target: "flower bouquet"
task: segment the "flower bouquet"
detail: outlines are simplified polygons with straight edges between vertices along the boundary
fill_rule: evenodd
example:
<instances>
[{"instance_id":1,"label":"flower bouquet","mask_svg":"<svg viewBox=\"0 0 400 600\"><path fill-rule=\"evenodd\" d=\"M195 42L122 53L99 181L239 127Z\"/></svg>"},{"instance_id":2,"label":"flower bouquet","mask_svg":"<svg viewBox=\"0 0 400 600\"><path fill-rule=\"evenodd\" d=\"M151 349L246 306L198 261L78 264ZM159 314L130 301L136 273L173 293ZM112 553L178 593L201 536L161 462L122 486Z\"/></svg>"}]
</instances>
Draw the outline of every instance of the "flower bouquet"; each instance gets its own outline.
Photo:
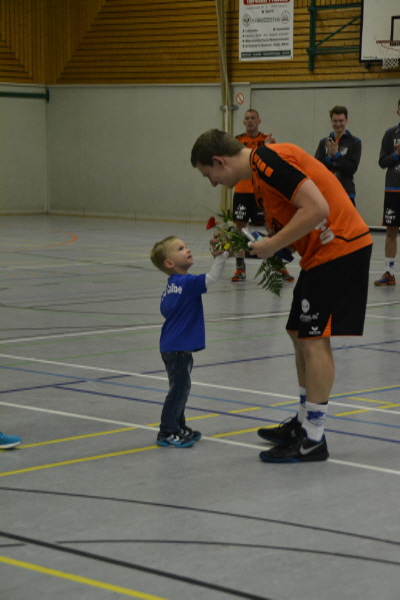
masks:
<instances>
[{"instance_id":1,"label":"flower bouquet","mask_svg":"<svg viewBox=\"0 0 400 600\"><path fill-rule=\"evenodd\" d=\"M234 223L229 217L228 213L223 212L217 215L221 220L219 223L214 216L210 217L205 229L214 229L214 235L217 240L215 244L216 249L222 251L227 251L233 254L243 251L248 253L249 249L248 245L249 239L237 229ZM267 259L263 259L255 277L262 277L258 284L263 288L279 296L284 282L284 273L285 265L292 260L290 251L280 251L273 256ZM284 254L285 258L281 255Z\"/></svg>"}]
</instances>

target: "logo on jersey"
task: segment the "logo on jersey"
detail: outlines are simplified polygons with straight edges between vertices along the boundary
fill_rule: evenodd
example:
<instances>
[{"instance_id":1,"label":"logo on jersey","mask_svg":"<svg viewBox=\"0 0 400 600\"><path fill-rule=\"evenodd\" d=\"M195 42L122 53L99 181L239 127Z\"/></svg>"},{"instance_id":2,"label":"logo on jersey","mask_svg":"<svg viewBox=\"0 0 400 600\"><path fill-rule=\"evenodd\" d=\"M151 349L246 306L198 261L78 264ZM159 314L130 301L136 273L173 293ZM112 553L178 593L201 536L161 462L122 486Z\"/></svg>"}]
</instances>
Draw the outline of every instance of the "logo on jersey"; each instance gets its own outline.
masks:
<instances>
[{"instance_id":1,"label":"logo on jersey","mask_svg":"<svg viewBox=\"0 0 400 600\"><path fill-rule=\"evenodd\" d=\"M173 283L169 285L168 284L162 296L162 300L169 294L173 293L174 294L181 294L182 292L182 287L180 286L175 286L177 285Z\"/></svg>"},{"instance_id":2,"label":"logo on jersey","mask_svg":"<svg viewBox=\"0 0 400 600\"><path fill-rule=\"evenodd\" d=\"M332 241L335 237L334 233L333 232L327 224L327 219L324 219L322 222L315 227L315 230L321 230L319 237L321 244L324 245Z\"/></svg>"}]
</instances>

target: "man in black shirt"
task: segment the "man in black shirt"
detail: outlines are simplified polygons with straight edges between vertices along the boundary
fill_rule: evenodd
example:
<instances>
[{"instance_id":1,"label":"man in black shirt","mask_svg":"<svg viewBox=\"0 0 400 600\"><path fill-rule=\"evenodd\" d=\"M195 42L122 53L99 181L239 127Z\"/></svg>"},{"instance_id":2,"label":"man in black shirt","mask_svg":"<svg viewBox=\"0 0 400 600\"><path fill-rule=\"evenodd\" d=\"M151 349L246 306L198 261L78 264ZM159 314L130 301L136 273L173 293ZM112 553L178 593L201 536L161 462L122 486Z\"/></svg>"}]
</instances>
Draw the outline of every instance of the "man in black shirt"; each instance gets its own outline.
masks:
<instances>
[{"instance_id":1,"label":"man in black shirt","mask_svg":"<svg viewBox=\"0 0 400 600\"><path fill-rule=\"evenodd\" d=\"M400 225L400 124L387 130L383 136L379 158L379 164L382 169L386 169L383 225L386 225L387 229L385 244L385 256L386 270L380 279L373 283L377 286L384 286L395 285L394 262L397 252L397 237ZM398 102L397 114L400 118L400 99Z\"/></svg>"}]
</instances>

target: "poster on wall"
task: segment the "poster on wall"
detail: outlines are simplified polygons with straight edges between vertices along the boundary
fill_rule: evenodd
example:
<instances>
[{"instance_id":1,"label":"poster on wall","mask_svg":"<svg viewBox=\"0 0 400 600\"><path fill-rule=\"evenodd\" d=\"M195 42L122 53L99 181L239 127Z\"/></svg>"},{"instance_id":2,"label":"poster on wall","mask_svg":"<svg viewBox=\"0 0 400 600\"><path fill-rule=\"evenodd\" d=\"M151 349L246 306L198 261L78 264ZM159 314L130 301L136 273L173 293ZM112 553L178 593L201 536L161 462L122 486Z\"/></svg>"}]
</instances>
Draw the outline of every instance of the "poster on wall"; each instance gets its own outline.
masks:
<instances>
[{"instance_id":1,"label":"poster on wall","mask_svg":"<svg viewBox=\"0 0 400 600\"><path fill-rule=\"evenodd\" d=\"M279 60L289 60L293 58L293 19L294 15L293 0L239 0L239 61Z\"/></svg>"}]
</instances>

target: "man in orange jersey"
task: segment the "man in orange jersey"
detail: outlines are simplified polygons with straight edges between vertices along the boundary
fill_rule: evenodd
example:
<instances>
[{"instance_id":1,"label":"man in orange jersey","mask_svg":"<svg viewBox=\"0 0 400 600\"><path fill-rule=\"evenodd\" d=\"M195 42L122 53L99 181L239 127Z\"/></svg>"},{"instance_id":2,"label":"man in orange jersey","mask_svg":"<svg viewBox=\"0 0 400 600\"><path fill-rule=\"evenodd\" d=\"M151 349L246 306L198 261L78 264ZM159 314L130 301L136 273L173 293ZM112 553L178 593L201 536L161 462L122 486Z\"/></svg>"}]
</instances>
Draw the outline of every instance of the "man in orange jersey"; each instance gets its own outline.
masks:
<instances>
[{"instance_id":1,"label":"man in orange jersey","mask_svg":"<svg viewBox=\"0 0 400 600\"><path fill-rule=\"evenodd\" d=\"M288 247L299 252L301 272L293 293L293 300L286 328L294 346L300 397L300 402L296 416L274 428L263 428L258 431L259 436L275 445L259 455L262 460L268 462L290 462L326 460L329 456L324 430L328 402L334 379L334 363L330 341L331 336L362 335L365 318L372 239L368 228L340 183L319 161L297 146L290 144L265 145L253 150L244 147L233 136L214 128L201 135L192 147L191 162L214 187L220 184L232 188L242 179L252 176L256 200L263 203L266 224L275 234L249 246L258 257L267 259L280 249Z\"/></svg>"}]
</instances>

